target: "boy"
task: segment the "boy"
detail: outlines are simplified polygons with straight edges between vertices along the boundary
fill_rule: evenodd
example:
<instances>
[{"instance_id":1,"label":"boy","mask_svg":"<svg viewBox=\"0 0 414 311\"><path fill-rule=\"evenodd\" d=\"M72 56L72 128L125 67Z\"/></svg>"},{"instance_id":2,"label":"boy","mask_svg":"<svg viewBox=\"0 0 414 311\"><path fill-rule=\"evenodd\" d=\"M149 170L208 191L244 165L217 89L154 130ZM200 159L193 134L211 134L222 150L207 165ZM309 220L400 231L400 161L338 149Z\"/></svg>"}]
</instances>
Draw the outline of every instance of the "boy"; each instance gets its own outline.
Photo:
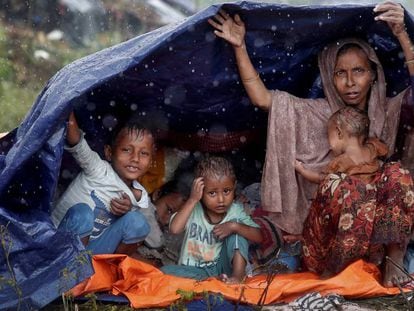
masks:
<instances>
[{"instance_id":1,"label":"boy","mask_svg":"<svg viewBox=\"0 0 414 311\"><path fill-rule=\"evenodd\" d=\"M257 224L245 213L242 206L234 202L236 179L232 165L229 161L221 157L209 157L200 161L197 167L190 196L178 212L173 215L170 224L170 233L179 234L185 230L184 240L180 254L179 265L166 266L162 268L165 273L198 279L202 279L212 276L218 276L222 280L229 283L241 282L245 275L245 270L248 260L248 240L259 244L262 240L262 236Z\"/></svg>"},{"instance_id":2,"label":"boy","mask_svg":"<svg viewBox=\"0 0 414 311\"><path fill-rule=\"evenodd\" d=\"M111 144L105 146L104 150L106 161L101 159L98 154L90 149L79 128L73 112L72 112L69 119L66 138L68 146L66 150L72 153L82 170L59 199L52 213L52 221L61 229L78 234L87 249L91 250L93 254L116 253L131 255L135 254L138 244L143 241L150 231L150 227L146 219L139 210L147 208L149 200L146 190L136 181L145 174L150 166L154 149L154 138L149 130L131 122L115 130Z\"/></svg>"}]
</instances>

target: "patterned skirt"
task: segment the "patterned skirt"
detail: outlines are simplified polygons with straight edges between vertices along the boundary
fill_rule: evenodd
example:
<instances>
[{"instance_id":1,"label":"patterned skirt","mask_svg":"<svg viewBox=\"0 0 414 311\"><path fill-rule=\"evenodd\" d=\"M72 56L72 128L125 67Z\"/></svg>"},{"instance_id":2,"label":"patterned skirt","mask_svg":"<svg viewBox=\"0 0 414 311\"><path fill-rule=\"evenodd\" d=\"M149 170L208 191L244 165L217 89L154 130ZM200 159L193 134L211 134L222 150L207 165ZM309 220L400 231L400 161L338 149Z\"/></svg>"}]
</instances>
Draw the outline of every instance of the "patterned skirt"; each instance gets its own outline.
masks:
<instances>
[{"instance_id":1,"label":"patterned skirt","mask_svg":"<svg viewBox=\"0 0 414 311\"><path fill-rule=\"evenodd\" d=\"M342 270L355 260L362 259L379 265L384 257L384 245L398 243L402 247L406 246L411 236L414 213L414 195L413 182L409 171L401 168L400 164L396 162L385 163L369 182L363 180L355 175L351 176L344 174L329 174L320 185L311 206L309 214L304 224L303 237L303 255L304 265L311 271L321 274L334 274Z\"/></svg>"}]
</instances>

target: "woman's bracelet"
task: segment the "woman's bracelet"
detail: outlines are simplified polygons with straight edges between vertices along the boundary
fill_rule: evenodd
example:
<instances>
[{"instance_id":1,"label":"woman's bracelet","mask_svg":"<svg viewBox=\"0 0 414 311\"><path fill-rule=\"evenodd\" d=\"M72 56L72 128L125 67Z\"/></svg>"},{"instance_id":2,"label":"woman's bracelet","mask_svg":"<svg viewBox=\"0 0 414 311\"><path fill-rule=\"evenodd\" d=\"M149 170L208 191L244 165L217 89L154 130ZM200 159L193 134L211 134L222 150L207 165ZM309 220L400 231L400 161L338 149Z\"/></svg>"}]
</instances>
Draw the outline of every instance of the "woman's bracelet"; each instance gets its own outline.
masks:
<instances>
[{"instance_id":1,"label":"woman's bracelet","mask_svg":"<svg viewBox=\"0 0 414 311\"><path fill-rule=\"evenodd\" d=\"M412 60L405 61L405 64L409 65L407 64L413 64L414 63L414 59L410 59Z\"/></svg>"},{"instance_id":2,"label":"woman's bracelet","mask_svg":"<svg viewBox=\"0 0 414 311\"><path fill-rule=\"evenodd\" d=\"M259 77L260 77L258 72L256 72L256 75L254 77L245 79L242 78L242 80L241 78L242 82L247 83L255 81L259 79Z\"/></svg>"}]
</instances>

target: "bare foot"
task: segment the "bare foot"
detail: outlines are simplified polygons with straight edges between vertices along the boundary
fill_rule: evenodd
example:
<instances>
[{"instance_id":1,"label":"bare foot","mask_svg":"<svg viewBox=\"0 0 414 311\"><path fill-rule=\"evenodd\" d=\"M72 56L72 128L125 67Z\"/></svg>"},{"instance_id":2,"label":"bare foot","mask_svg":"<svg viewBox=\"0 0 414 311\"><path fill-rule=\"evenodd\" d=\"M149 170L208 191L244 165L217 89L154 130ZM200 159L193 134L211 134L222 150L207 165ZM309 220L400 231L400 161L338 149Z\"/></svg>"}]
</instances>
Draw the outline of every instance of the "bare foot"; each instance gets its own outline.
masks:
<instances>
[{"instance_id":1,"label":"bare foot","mask_svg":"<svg viewBox=\"0 0 414 311\"><path fill-rule=\"evenodd\" d=\"M233 276L229 277L226 274L222 274L218 276L218 279L227 284L238 284L243 282L243 280Z\"/></svg>"},{"instance_id":2,"label":"bare foot","mask_svg":"<svg viewBox=\"0 0 414 311\"><path fill-rule=\"evenodd\" d=\"M385 262L383 272L383 287L394 287L398 285L404 285L410 282L411 280L409 276L396 266L403 268L403 257L405 252L405 248L401 249L400 245L396 244L392 244L387 246L387 255L390 259L385 258Z\"/></svg>"}]
</instances>

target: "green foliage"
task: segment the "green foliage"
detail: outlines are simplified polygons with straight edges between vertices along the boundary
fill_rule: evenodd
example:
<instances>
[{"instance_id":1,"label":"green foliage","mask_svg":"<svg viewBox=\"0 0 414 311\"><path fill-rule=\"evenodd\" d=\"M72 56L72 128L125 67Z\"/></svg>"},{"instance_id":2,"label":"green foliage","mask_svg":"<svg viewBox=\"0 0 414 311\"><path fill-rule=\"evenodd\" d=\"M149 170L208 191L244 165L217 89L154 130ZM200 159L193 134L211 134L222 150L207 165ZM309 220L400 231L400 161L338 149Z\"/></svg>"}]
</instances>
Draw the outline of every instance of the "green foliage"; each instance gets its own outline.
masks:
<instances>
[{"instance_id":1,"label":"green foliage","mask_svg":"<svg viewBox=\"0 0 414 311\"><path fill-rule=\"evenodd\" d=\"M17 310L20 310L21 306L22 297L22 293L21 289L18 284L13 268L12 262L10 260L10 254L13 244L8 228L9 223L6 225L0 225L0 241L2 256L4 256L5 260L6 267L10 277L4 276L0 276L0 291L4 287L11 287L15 292L17 296L18 300Z\"/></svg>"},{"instance_id":2,"label":"green foliage","mask_svg":"<svg viewBox=\"0 0 414 311\"><path fill-rule=\"evenodd\" d=\"M206 303L207 311L211 310L214 305L222 303L224 300L223 296L220 294L209 293L208 291L204 291L200 294L195 292L191 290L189 291L179 289L175 292L181 297L169 307L169 310L187 311L186 304L196 299L204 299Z\"/></svg>"}]
</instances>

